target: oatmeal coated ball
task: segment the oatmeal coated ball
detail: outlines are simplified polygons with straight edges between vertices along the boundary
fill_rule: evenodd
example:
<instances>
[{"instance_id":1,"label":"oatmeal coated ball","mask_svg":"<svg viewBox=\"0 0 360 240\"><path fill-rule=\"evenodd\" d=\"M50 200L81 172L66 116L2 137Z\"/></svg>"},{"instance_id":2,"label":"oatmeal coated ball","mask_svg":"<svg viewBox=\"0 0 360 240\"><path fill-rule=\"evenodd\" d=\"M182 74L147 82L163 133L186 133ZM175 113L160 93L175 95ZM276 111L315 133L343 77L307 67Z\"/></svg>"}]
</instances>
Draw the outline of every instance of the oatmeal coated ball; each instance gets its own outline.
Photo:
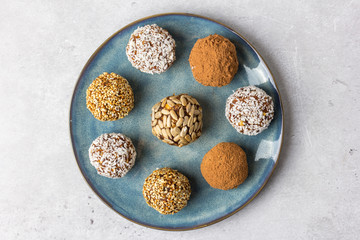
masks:
<instances>
[{"instance_id":1,"label":"oatmeal coated ball","mask_svg":"<svg viewBox=\"0 0 360 240\"><path fill-rule=\"evenodd\" d=\"M264 130L268 128L274 116L274 104L272 98L263 90L257 87L253 86L246 86L238 89L231 95L227 98L225 113L226 117L232 126L240 133L247 135L256 135L260 133Z\"/></svg>"},{"instance_id":2,"label":"oatmeal coated ball","mask_svg":"<svg viewBox=\"0 0 360 240\"><path fill-rule=\"evenodd\" d=\"M132 168L135 162L136 154L135 148L130 138L129 138L122 134L118 133L107 133L101 135L93 141L89 149L89 154L90 162L97 170L98 174L110 178L120 178L126 175L128 171Z\"/></svg>"},{"instance_id":3,"label":"oatmeal coated ball","mask_svg":"<svg viewBox=\"0 0 360 240\"><path fill-rule=\"evenodd\" d=\"M195 98L187 94L181 94L179 95L166 97L152 107L152 134L162 141L170 145L174 145L180 147L190 144L201 136L203 122L202 121L202 108Z\"/></svg>"},{"instance_id":4,"label":"oatmeal coated ball","mask_svg":"<svg viewBox=\"0 0 360 240\"><path fill-rule=\"evenodd\" d=\"M134 106L134 95L131 87L126 79L115 73L110 73L104 72L93 81L88 88L86 94L86 103L87 107L92 114L97 119L101 121L113 121L127 116Z\"/></svg>"},{"instance_id":5,"label":"oatmeal coated ball","mask_svg":"<svg viewBox=\"0 0 360 240\"><path fill-rule=\"evenodd\" d=\"M172 65L176 58L175 55L175 41L169 33L168 31L154 24L151 25L147 25L143 27L140 27L133 32L127 45L126 49L126 53L129 61L131 62L132 66L138 69L143 72L152 74L156 73L159 74L166 71Z\"/></svg>"},{"instance_id":6,"label":"oatmeal coated ball","mask_svg":"<svg viewBox=\"0 0 360 240\"><path fill-rule=\"evenodd\" d=\"M156 210L162 214L173 214L178 212L186 206L191 194L191 187L188 178L181 173L177 171L170 168L162 168L154 171L147 177L143 186L143 195L148 205Z\"/></svg>"}]
</instances>

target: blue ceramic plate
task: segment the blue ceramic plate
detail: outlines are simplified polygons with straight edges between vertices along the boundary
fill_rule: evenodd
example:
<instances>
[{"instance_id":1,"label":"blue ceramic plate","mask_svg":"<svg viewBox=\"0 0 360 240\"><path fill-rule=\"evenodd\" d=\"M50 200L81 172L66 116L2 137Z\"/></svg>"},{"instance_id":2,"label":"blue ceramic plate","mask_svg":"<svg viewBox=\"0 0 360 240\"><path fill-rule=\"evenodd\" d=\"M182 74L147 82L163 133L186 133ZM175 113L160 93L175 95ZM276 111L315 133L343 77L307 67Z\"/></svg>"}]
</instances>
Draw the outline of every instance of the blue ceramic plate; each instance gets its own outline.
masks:
<instances>
[{"instance_id":1,"label":"blue ceramic plate","mask_svg":"<svg viewBox=\"0 0 360 240\"><path fill-rule=\"evenodd\" d=\"M70 129L74 153L81 172L92 189L106 204L124 217L139 224L159 229L170 230L181 230L192 229L206 226L226 218L239 210L252 200L265 184L276 166L282 142L283 128L282 108L278 90L269 69L256 51L243 37L224 25L203 17L187 14L164 14L149 17L135 22L118 31L101 45L89 59L82 71L74 91L70 112ZM152 135L151 126L151 107L165 96L187 93L195 97L203 107L204 124L202 136L192 144L181 148L165 144ZM230 84L221 88L205 87L194 80L188 61L189 54L196 40L216 33L231 40L236 46L240 64L238 72ZM125 49L131 34L137 27L155 23L167 29L176 41L176 62L166 73L152 75L143 73L132 67L126 56ZM269 128L257 136L247 136L239 134L228 122L224 114L226 98L236 89L247 85L255 85L263 89L273 98L275 105L275 116ZM135 100L135 108L123 119L112 122L102 122L95 119L86 107L86 91L91 82L103 72L114 72L126 78L134 90ZM211 188L201 175L200 164L205 153L219 142L235 142L246 151L249 167L249 175L246 181L236 189L224 191ZM187 206L175 215L162 215L147 205L142 195L142 188L145 178L154 170L163 167L170 167L178 170L189 178L192 188L192 194ZM99 175L89 162L88 149L93 140L102 134L112 132L123 133L132 139L137 151L137 158L134 168L122 179L110 179Z\"/></svg>"}]
</instances>

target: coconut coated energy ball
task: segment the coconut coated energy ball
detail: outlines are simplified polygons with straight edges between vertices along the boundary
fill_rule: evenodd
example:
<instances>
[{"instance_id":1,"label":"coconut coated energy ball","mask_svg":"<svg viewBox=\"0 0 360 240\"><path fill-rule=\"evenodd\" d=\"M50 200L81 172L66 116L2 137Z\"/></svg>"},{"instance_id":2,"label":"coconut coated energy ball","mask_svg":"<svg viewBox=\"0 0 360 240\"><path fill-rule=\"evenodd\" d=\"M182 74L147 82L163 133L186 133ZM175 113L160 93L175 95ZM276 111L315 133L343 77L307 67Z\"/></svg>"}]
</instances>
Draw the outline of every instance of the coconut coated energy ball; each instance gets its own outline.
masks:
<instances>
[{"instance_id":1,"label":"coconut coated energy ball","mask_svg":"<svg viewBox=\"0 0 360 240\"><path fill-rule=\"evenodd\" d=\"M126 49L126 53L129 61L131 62L132 66L138 69L143 72L152 74L156 73L159 74L165 72L172 65L176 58L175 55L175 41L169 33L168 31L160 27L155 24L140 27L133 32L127 45Z\"/></svg>"},{"instance_id":2,"label":"coconut coated energy ball","mask_svg":"<svg viewBox=\"0 0 360 240\"><path fill-rule=\"evenodd\" d=\"M263 90L255 86L246 86L238 89L231 95L227 98L225 113L226 117L232 126L240 133L251 136L256 135L267 129L271 122L274 116L274 104L272 98Z\"/></svg>"},{"instance_id":3,"label":"coconut coated energy ball","mask_svg":"<svg viewBox=\"0 0 360 240\"><path fill-rule=\"evenodd\" d=\"M89 155L90 163L94 166L100 176L101 175L110 178L120 178L126 175L128 171L132 168L135 163L136 155L136 151L131 139L122 134L118 133L107 133L101 135L93 141L89 149Z\"/></svg>"}]
</instances>

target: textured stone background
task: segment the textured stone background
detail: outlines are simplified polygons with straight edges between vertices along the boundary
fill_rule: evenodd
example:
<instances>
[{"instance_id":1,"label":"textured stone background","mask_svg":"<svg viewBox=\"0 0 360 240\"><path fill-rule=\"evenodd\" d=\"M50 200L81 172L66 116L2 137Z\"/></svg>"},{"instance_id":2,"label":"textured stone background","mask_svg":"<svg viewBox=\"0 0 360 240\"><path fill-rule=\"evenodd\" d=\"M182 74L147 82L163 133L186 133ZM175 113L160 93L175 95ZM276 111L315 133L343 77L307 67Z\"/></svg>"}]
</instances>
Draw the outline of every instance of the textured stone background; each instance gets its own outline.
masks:
<instances>
[{"instance_id":1,"label":"textured stone background","mask_svg":"<svg viewBox=\"0 0 360 240\"><path fill-rule=\"evenodd\" d=\"M141 1L47 1L43 0L27 1L2 0L0 11L0 151L2 156L0 162L0 239L189 239L358 239L360 235L360 180L360 135L359 131L360 111L359 97L360 91L359 69L360 55L360 1L286 1L282 0L222 1L171 1L165 0ZM233 216L219 223L199 230L184 232L165 232L142 227L125 220L101 202L83 180L74 158L69 137L68 116L71 97L79 73L90 56L103 41L123 26L145 16L168 12L187 12L206 16L227 24L247 38L263 56L273 73L282 95L285 114L285 138L278 166L267 185L249 205Z\"/></svg>"}]
</instances>

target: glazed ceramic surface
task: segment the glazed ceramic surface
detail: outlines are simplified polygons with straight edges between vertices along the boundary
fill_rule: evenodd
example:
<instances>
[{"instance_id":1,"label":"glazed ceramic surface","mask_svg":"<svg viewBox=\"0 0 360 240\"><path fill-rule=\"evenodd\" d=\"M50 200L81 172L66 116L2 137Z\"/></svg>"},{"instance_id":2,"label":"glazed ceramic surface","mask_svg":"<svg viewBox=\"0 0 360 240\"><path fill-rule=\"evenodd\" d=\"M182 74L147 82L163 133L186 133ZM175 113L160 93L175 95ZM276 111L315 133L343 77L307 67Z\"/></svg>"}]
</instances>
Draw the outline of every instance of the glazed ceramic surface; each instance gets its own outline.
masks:
<instances>
[{"instance_id":1,"label":"glazed ceramic surface","mask_svg":"<svg viewBox=\"0 0 360 240\"><path fill-rule=\"evenodd\" d=\"M270 72L258 53L240 36L232 30L219 23L198 16L183 14L167 14L147 18L129 25L112 36L95 52L83 69L75 88L70 111L70 128L73 147L77 162L82 173L89 185L106 204L124 217L137 223L151 227L170 230L192 229L209 225L227 217L240 209L253 199L266 183L276 165L281 146L283 130L283 122L281 102L277 88ZM151 107L164 97L181 93L188 93L197 99L203 108L203 116L204 125L201 137L189 145L180 148L165 144L152 135L151 126ZM239 62L239 70L230 84L221 88L205 87L194 80L188 61L189 54L197 39L202 38L215 33L224 36L236 45ZM138 27L154 23L168 30L176 42L176 62L166 73L152 75L143 73L132 67L126 56L125 49L131 34ZM275 106L275 116L269 128L256 136L247 136L239 134L228 122L225 116L225 103L227 98L235 89L250 85L255 85L263 89L273 98ZM114 72L126 78L134 90L135 107L126 118L112 122L102 122L95 119L86 107L86 91L91 82L103 72ZM201 175L200 166L203 155L219 142L235 142L245 150L249 166L249 175L245 182L236 189L224 191L211 188ZM162 215L147 205L142 194L142 187L145 179L154 169L168 167L178 170L188 177L191 183L192 193L187 206L175 215ZM137 154L136 162L132 170L122 179L109 179L98 174L89 161L88 150L93 140L102 134L113 132L122 133L131 138L136 148Z\"/></svg>"}]
</instances>

